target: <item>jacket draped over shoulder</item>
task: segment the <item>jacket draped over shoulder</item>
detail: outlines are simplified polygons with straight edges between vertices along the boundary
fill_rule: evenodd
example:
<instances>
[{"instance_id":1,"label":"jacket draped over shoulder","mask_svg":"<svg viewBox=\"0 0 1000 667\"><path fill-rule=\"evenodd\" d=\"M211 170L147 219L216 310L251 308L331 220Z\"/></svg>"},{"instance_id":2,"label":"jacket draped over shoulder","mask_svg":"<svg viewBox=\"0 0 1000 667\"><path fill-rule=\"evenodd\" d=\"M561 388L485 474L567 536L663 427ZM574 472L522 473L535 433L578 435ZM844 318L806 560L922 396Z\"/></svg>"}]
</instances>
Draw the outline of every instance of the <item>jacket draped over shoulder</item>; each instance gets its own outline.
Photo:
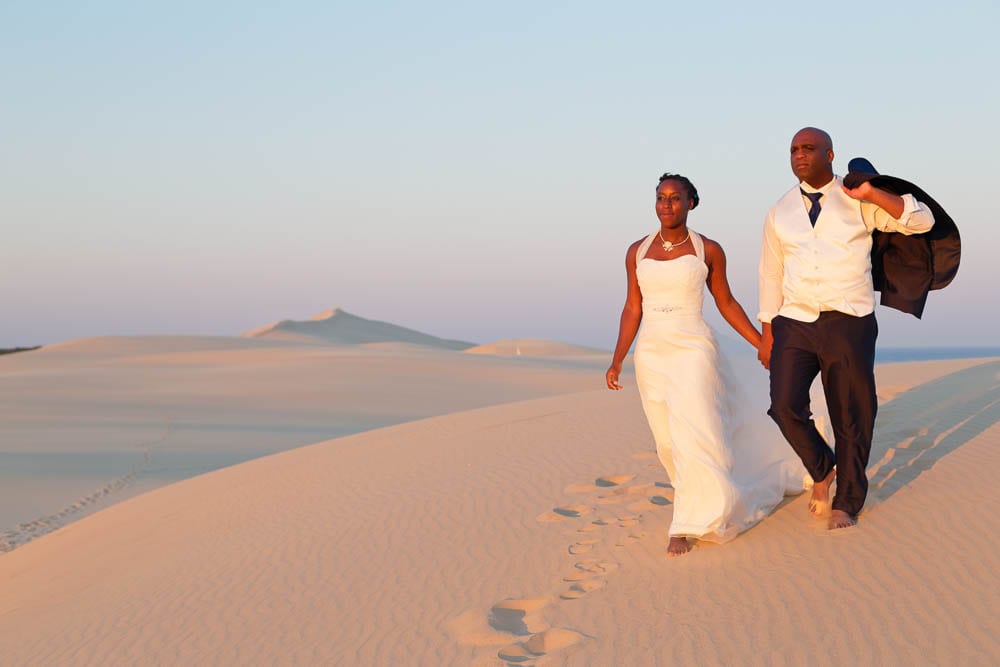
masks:
<instances>
[{"instance_id":1,"label":"jacket draped over shoulder","mask_svg":"<svg viewBox=\"0 0 1000 667\"><path fill-rule=\"evenodd\" d=\"M934 217L934 227L925 233L910 235L874 231L871 257L873 288L881 293L880 304L921 318L929 291L940 289L950 284L957 274L961 253L960 236L955 222L933 198L913 183L892 176L849 173L844 179L845 186L853 188L868 179L874 186L898 195L910 194L929 208Z\"/></svg>"}]
</instances>

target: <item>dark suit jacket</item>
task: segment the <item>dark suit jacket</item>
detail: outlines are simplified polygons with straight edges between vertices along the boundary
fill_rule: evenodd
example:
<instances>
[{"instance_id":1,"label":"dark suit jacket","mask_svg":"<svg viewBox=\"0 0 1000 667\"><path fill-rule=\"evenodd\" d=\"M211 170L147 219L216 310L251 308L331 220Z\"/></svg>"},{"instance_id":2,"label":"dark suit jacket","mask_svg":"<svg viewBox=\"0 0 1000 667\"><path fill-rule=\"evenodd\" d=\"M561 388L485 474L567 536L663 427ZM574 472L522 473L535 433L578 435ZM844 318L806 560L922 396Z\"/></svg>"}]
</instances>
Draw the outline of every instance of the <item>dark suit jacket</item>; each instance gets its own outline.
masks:
<instances>
[{"instance_id":1,"label":"dark suit jacket","mask_svg":"<svg viewBox=\"0 0 1000 667\"><path fill-rule=\"evenodd\" d=\"M844 177L844 184L852 189L868 179L874 186L899 195L910 194L928 206L934 217L934 226L928 232L909 236L898 233L873 232L872 273L874 288L881 293L880 304L921 318L929 291L946 287L956 276L960 262L961 248L960 235L954 221L936 201L920 188L910 182L891 176L851 172Z\"/></svg>"}]
</instances>

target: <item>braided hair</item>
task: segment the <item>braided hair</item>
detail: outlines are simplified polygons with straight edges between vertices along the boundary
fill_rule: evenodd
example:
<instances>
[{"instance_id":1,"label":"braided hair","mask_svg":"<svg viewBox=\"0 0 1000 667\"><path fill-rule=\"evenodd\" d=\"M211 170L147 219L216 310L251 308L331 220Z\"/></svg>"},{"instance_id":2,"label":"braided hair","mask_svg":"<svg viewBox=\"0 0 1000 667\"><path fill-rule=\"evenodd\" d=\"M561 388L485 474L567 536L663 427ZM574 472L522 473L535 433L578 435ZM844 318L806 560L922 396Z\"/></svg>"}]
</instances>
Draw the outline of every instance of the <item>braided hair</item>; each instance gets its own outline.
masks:
<instances>
[{"instance_id":1,"label":"braided hair","mask_svg":"<svg viewBox=\"0 0 1000 667\"><path fill-rule=\"evenodd\" d=\"M666 180L677 180L683 184L692 203L691 209L696 208L700 200L697 190L691 181L687 177L677 174L667 172L660 176L658 183L657 188Z\"/></svg>"}]
</instances>

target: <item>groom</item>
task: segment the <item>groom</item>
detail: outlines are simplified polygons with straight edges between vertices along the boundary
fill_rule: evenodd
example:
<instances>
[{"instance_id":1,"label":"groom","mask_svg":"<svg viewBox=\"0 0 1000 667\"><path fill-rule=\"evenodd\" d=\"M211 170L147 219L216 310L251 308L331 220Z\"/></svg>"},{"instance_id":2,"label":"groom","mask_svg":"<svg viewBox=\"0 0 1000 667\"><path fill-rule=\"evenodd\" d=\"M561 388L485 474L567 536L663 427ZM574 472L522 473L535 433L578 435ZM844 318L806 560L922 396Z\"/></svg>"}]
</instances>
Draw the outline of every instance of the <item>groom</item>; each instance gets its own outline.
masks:
<instances>
[{"instance_id":1,"label":"groom","mask_svg":"<svg viewBox=\"0 0 1000 667\"><path fill-rule=\"evenodd\" d=\"M911 195L897 195L865 183L848 190L832 170L834 155L831 137L822 130L808 126L795 133L790 146L791 169L799 182L770 209L765 220L759 272L760 310L758 317L763 329L758 359L770 370L771 407L768 411L815 481L809 508L816 515L830 507L830 492L835 476L837 484L828 526L832 530L855 525L867 495L868 482L866 474L877 407L874 376L874 359L877 328L870 256L873 230L910 234L926 232L935 224L930 210ZM811 420L809 388L820 373L836 441L832 452Z\"/></svg>"}]
</instances>

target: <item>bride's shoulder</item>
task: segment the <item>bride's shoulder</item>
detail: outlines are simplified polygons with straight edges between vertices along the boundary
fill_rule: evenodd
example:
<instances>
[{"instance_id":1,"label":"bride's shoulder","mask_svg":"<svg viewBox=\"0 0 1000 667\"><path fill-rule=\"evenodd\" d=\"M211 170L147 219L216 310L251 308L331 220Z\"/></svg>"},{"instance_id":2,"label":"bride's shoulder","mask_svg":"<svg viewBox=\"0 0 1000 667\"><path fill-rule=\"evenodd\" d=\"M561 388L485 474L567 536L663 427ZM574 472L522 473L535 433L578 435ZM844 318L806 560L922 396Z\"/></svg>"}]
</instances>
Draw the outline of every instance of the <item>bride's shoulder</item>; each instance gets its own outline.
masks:
<instances>
[{"instance_id":1,"label":"bride's shoulder","mask_svg":"<svg viewBox=\"0 0 1000 667\"><path fill-rule=\"evenodd\" d=\"M626 264L629 266L635 266L638 262L638 255L641 248L647 239L647 237L644 237L632 243L628 248L626 252Z\"/></svg>"},{"instance_id":2,"label":"bride's shoulder","mask_svg":"<svg viewBox=\"0 0 1000 667\"><path fill-rule=\"evenodd\" d=\"M700 233L699 235L707 253L710 249L715 250L722 250L722 246L714 240Z\"/></svg>"},{"instance_id":3,"label":"bride's shoulder","mask_svg":"<svg viewBox=\"0 0 1000 667\"><path fill-rule=\"evenodd\" d=\"M646 237L643 237L629 245L627 252L629 254L634 254L642 245L646 239Z\"/></svg>"},{"instance_id":4,"label":"bride's shoulder","mask_svg":"<svg viewBox=\"0 0 1000 667\"><path fill-rule=\"evenodd\" d=\"M714 258L718 257L725 258L725 253L723 247L719 243L712 239L703 235L701 235L706 261L711 262Z\"/></svg>"},{"instance_id":5,"label":"bride's shoulder","mask_svg":"<svg viewBox=\"0 0 1000 667\"><path fill-rule=\"evenodd\" d=\"M653 234L642 237L637 240L630 245L627 252L630 254L634 253L645 244L650 241Z\"/></svg>"}]
</instances>

